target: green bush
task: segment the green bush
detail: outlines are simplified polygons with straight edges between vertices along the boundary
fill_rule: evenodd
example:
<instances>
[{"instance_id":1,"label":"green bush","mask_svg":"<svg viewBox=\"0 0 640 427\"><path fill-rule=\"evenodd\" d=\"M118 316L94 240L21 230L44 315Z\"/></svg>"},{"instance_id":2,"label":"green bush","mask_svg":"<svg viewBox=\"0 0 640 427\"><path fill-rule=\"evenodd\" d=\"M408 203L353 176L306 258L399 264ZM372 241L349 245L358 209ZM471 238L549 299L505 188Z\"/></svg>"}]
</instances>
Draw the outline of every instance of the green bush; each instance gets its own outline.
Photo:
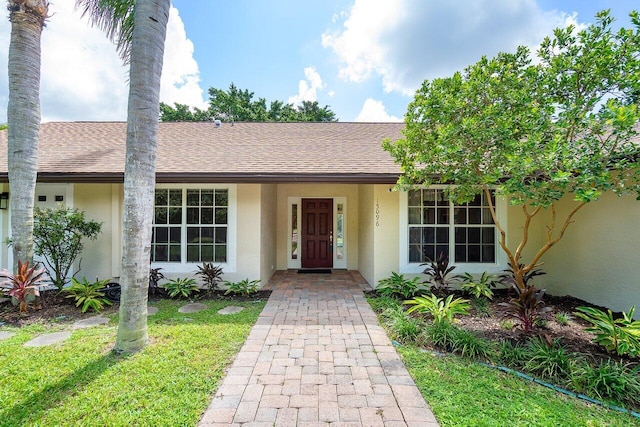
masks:
<instances>
[{"instance_id":1,"label":"green bush","mask_svg":"<svg viewBox=\"0 0 640 427\"><path fill-rule=\"evenodd\" d=\"M540 337L532 337L525 346L525 354L526 360L524 364L525 369L530 373L550 379L560 379L569 377L572 361L574 361L576 356L568 351L560 344L559 339L554 340L550 342Z\"/></svg>"},{"instance_id":2,"label":"green bush","mask_svg":"<svg viewBox=\"0 0 640 427\"><path fill-rule=\"evenodd\" d=\"M380 295L386 297L400 297L404 299L409 299L426 290L424 286L419 282L419 278L415 277L412 279L405 278L403 274L398 274L393 271L390 277L380 280L376 288L376 292Z\"/></svg>"},{"instance_id":3,"label":"green bush","mask_svg":"<svg viewBox=\"0 0 640 427\"><path fill-rule=\"evenodd\" d=\"M610 399L619 402L636 406L640 404L640 367L609 360L601 362L596 368L584 362L576 364L571 373L571 384L574 389L579 392L590 396L605 400Z\"/></svg>"},{"instance_id":4,"label":"green bush","mask_svg":"<svg viewBox=\"0 0 640 427\"><path fill-rule=\"evenodd\" d=\"M529 354L526 348L518 343L514 344L508 340L504 340L500 343L498 361L503 364L510 367L517 368L523 367L528 359Z\"/></svg>"},{"instance_id":5,"label":"green bush","mask_svg":"<svg viewBox=\"0 0 640 427\"><path fill-rule=\"evenodd\" d=\"M470 331L460 328L456 328L451 345L453 352L465 357L472 359L492 360L495 358L496 352L495 345L490 341L481 337Z\"/></svg>"},{"instance_id":6,"label":"green bush","mask_svg":"<svg viewBox=\"0 0 640 427\"><path fill-rule=\"evenodd\" d=\"M452 351L459 328L448 322L440 322L438 323L434 322L426 327L423 333L425 343L426 342L431 342L434 346L447 351Z\"/></svg>"},{"instance_id":7,"label":"green bush","mask_svg":"<svg viewBox=\"0 0 640 427\"><path fill-rule=\"evenodd\" d=\"M460 298L453 299L453 295L449 295L444 299L433 295L428 296L416 297L410 300L405 301L405 304L412 305L407 312L409 313L416 312L429 314L433 317L434 323L452 322L456 314L466 315L470 307L468 300Z\"/></svg>"},{"instance_id":8,"label":"green bush","mask_svg":"<svg viewBox=\"0 0 640 427\"><path fill-rule=\"evenodd\" d=\"M407 315L401 306L387 308L382 315L386 320L387 325L391 334L395 339L404 344L415 342L423 328L423 323L419 320Z\"/></svg>"},{"instance_id":9,"label":"green bush","mask_svg":"<svg viewBox=\"0 0 640 427\"><path fill-rule=\"evenodd\" d=\"M577 307L575 315L593 324L584 330L597 334L593 341L604 347L609 351L614 351L620 355L629 355L633 357L640 355L640 320L634 321L633 317L636 306L632 306L628 313L624 312L622 318L614 319L611 310L604 311L591 307Z\"/></svg>"},{"instance_id":10,"label":"green bush","mask_svg":"<svg viewBox=\"0 0 640 427\"><path fill-rule=\"evenodd\" d=\"M477 299L485 298L492 301L494 295L492 289L496 287L498 282L496 275L483 272L480 278L476 279L469 273L465 273L455 277L461 280L461 289Z\"/></svg>"},{"instance_id":11,"label":"green bush","mask_svg":"<svg viewBox=\"0 0 640 427\"><path fill-rule=\"evenodd\" d=\"M81 312L86 312L89 308L96 312L100 312L106 305L110 305L112 304L101 290L109 283L108 279L100 281L100 280L91 283L84 276L81 282L74 278L71 279L71 285L63 289L64 292L70 294L65 297L68 298L74 298L76 307L82 306Z\"/></svg>"},{"instance_id":12,"label":"green bush","mask_svg":"<svg viewBox=\"0 0 640 427\"><path fill-rule=\"evenodd\" d=\"M199 289L194 278L178 278L176 279L172 279L162 285L162 287L166 290L169 297L172 298L180 298L178 297L188 298L195 292L199 292Z\"/></svg>"},{"instance_id":13,"label":"green bush","mask_svg":"<svg viewBox=\"0 0 640 427\"><path fill-rule=\"evenodd\" d=\"M384 312L388 308L401 307L401 303L396 298L392 297L382 296L377 297L368 299L368 301L374 311L380 313Z\"/></svg>"},{"instance_id":14,"label":"green bush","mask_svg":"<svg viewBox=\"0 0 640 427\"><path fill-rule=\"evenodd\" d=\"M227 282L228 289L225 291L225 295L230 294L240 295L246 297L247 297L255 293L259 290L259 284L260 280L254 280L250 282L248 278L242 280L238 282Z\"/></svg>"}]
</instances>

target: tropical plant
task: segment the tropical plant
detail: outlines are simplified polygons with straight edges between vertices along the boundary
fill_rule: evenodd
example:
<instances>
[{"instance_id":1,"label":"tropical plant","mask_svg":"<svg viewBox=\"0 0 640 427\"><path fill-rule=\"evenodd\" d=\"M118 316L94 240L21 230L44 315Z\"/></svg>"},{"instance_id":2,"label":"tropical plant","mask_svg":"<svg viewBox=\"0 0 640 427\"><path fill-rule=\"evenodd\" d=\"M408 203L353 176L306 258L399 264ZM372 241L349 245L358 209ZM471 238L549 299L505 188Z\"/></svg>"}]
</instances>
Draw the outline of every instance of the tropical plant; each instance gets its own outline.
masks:
<instances>
[{"instance_id":1,"label":"tropical plant","mask_svg":"<svg viewBox=\"0 0 640 427\"><path fill-rule=\"evenodd\" d=\"M498 357L500 362L506 366L515 367L523 367L528 359L529 353L525 347L525 346L515 342L515 344L508 340L504 340L500 342L499 355Z\"/></svg>"},{"instance_id":2,"label":"tropical plant","mask_svg":"<svg viewBox=\"0 0 640 427\"><path fill-rule=\"evenodd\" d=\"M480 317L489 317L492 313L492 309L490 305L489 300L485 298L475 298L472 300L472 304L476 311L476 314Z\"/></svg>"},{"instance_id":3,"label":"tropical plant","mask_svg":"<svg viewBox=\"0 0 640 427\"><path fill-rule=\"evenodd\" d=\"M65 297L68 298L74 298L76 307L81 307L81 312L86 312L89 308L96 312L100 312L106 305L112 305L111 301L107 298L102 290L109 282L109 280L98 280L94 282L89 282L84 276L80 282L75 278L71 278L71 285L63 289L64 292L70 294Z\"/></svg>"},{"instance_id":4,"label":"tropical plant","mask_svg":"<svg viewBox=\"0 0 640 427\"><path fill-rule=\"evenodd\" d=\"M92 23L106 31L111 40L116 40L121 58L130 65L124 184L123 217L123 260L120 282L122 289L118 330L115 351L133 353L142 349L148 341L147 322L148 270L150 245L152 234L153 198L156 181L156 156L159 109L159 96L166 31L171 0L76 0L76 4L88 15Z\"/></svg>"},{"instance_id":5,"label":"tropical plant","mask_svg":"<svg viewBox=\"0 0 640 427\"><path fill-rule=\"evenodd\" d=\"M230 293L247 297L257 292L259 288L259 284L260 280L255 280L249 281L248 278L237 282L227 282L225 283L228 288L225 292L225 295L230 294Z\"/></svg>"},{"instance_id":6,"label":"tropical plant","mask_svg":"<svg viewBox=\"0 0 640 427\"><path fill-rule=\"evenodd\" d=\"M170 298L182 297L183 298L188 298L195 292L199 292L199 289L194 278L177 278L176 279L172 279L162 285L165 290Z\"/></svg>"},{"instance_id":7,"label":"tropical plant","mask_svg":"<svg viewBox=\"0 0 640 427\"><path fill-rule=\"evenodd\" d=\"M637 406L640 402L640 366L614 361L608 359L600 362L598 366L592 366L586 362L578 363L572 368L570 379L572 387L578 392L605 400L611 399L623 403Z\"/></svg>"},{"instance_id":8,"label":"tropical plant","mask_svg":"<svg viewBox=\"0 0 640 427\"><path fill-rule=\"evenodd\" d=\"M161 289L162 289L159 285L159 281L165 278L163 274L159 271L163 269L159 267L160 268L149 268L149 293L154 295L160 293Z\"/></svg>"},{"instance_id":9,"label":"tropical plant","mask_svg":"<svg viewBox=\"0 0 640 427\"><path fill-rule=\"evenodd\" d=\"M417 276L411 279L405 278L403 274L399 274L393 271L390 277L380 280L376 289L376 291L379 295L387 297L400 297L407 299L412 297L425 290L419 281L420 280Z\"/></svg>"},{"instance_id":10,"label":"tropical plant","mask_svg":"<svg viewBox=\"0 0 640 427\"><path fill-rule=\"evenodd\" d=\"M34 208L34 252L38 255L44 257L45 261L53 275L52 280L60 291L68 281L68 275L74 262L82 252L84 239L95 240L101 231L102 224L98 222L87 220L84 212L77 209L60 207L53 209L46 209Z\"/></svg>"},{"instance_id":11,"label":"tropical plant","mask_svg":"<svg viewBox=\"0 0 640 427\"><path fill-rule=\"evenodd\" d=\"M507 303L500 303L507 308L505 314L520 321L519 327L526 333L530 333L535 330L536 326L541 319L545 319L549 309L544 306L543 297L546 290L536 290L535 285L527 285L524 289L520 289L516 283L512 283L512 288L516 295Z\"/></svg>"},{"instance_id":12,"label":"tropical plant","mask_svg":"<svg viewBox=\"0 0 640 427\"><path fill-rule=\"evenodd\" d=\"M39 131L41 119L39 90L40 86L41 54L41 34L48 16L49 0L8 0L7 4L11 26L8 60L8 83L9 91L7 109L7 155L8 179L11 191L10 205L11 215L11 229L13 256L14 262L21 260L29 263L33 263L33 213L37 172L37 159Z\"/></svg>"},{"instance_id":13,"label":"tropical plant","mask_svg":"<svg viewBox=\"0 0 640 427\"><path fill-rule=\"evenodd\" d=\"M576 356L568 352L566 348L561 345L559 339L549 340L539 336L531 338L525 346L525 350L526 360L524 366L527 371L546 378L553 379L567 378L570 372L572 362L576 360Z\"/></svg>"},{"instance_id":14,"label":"tropical plant","mask_svg":"<svg viewBox=\"0 0 640 427\"><path fill-rule=\"evenodd\" d=\"M589 322L593 325L584 330L597 334L593 341L610 351L615 351L618 355L623 355L627 354L633 357L640 355L640 320L633 321L635 306L632 306L628 313L623 312L621 318L614 318L611 310L603 311L593 307L577 307L575 315Z\"/></svg>"},{"instance_id":15,"label":"tropical plant","mask_svg":"<svg viewBox=\"0 0 640 427\"><path fill-rule=\"evenodd\" d=\"M563 312L559 312L555 314L555 319L558 324L562 326L567 326L569 323L571 319L571 315L569 313Z\"/></svg>"},{"instance_id":16,"label":"tropical plant","mask_svg":"<svg viewBox=\"0 0 640 427\"><path fill-rule=\"evenodd\" d=\"M455 277L461 281L461 289L472 296L477 299L484 298L492 300L494 295L492 289L497 286L497 276L486 272L483 272L480 278L475 278L469 272Z\"/></svg>"},{"instance_id":17,"label":"tropical plant","mask_svg":"<svg viewBox=\"0 0 640 427\"><path fill-rule=\"evenodd\" d=\"M400 307L402 303L394 297L382 296L377 297L368 299L368 301L374 311L381 313L385 311L386 309Z\"/></svg>"},{"instance_id":18,"label":"tropical plant","mask_svg":"<svg viewBox=\"0 0 640 427\"><path fill-rule=\"evenodd\" d=\"M426 327L422 335L424 336L423 340L426 342L430 342L436 347L448 351L452 351L454 343L456 339L459 328L449 322L433 322Z\"/></svg>"},{"instance_id":19,"label":"tropical plant","mask_svg":"<svg viewBox=\"0 0 640 427\"><path fill-rule=\"evenodd\" d=\"M594 23L580 30L572 25L554 31L533 54L524 45L511 53L500 53L492 58L485 57L452 76L424 82L407 109L403 139L384 142L384 147L401 167L399 186L403 188L444 184L450 200L457 204L468 202L483 193L488 200L488 209L497 231L498 243L512 266L516 285L525 290L524 275L535 269L544 255L562 239L579 211L606 192L640 194L640 148L636 140L639 120L637 76L640 60L640 16L636 10L630 13L632 27L615 30L609 10L598 13ZM520 209L522 216L519 238L510 233L507 241L506 226L498 216L491 195L493 191ZM528 238L534 226L546 230L538 248L529 247L535 240ZM557 203L569 197L575 201L566 209L557 209ZM520 264L522 256L529 251L531 258Z\"/></svg>"},{"instance_id":20,"label":"tropical plant","mask_svg":"<svg viewBox=\"0 0 640 427\"><path fill-rule=\"evenodd\" d=\"M453 295L448 295L446 299L433 295L416 297L403 303L411 306L407 311L407 313L417 312L430 314L433 318L434 323L439 323L446 322L451 323L457 314L466 315L470 307L469 301L465 299L459 298L453 299Z\"/></svg>"},{"instance_id":21,"label":"tropical plant","mask_svg":"<svg viewBox=\"0 0 640 427\"><path fill-rule=\"evenodd\" d=\"M420 334L423 326L422 322L420 320L407 315L401 306L394 308L387 308L383 314L392 336L404 345L415 341Z\"/></svg>"},{"instance_id":22,"label":"tropical plant","mask_svg":"<svg viewBox=\"0 0 640 427\"><path fill-rule=\"evenodd\" d=\"M48 284L49 278L42 266L35 265L29 268L29 261L22 262L18 259L17 271L15 275L6 269L0 270L0 287L8 288L8 294L11 298L12 304L18 305L21 313L27 313L27 304L40 295L39 290L39 286Z\"/></svg>"},{"instance_id":23,"label":"tropical plant","mask_svg":"<svg viewBox=\"0 0 640 427\"><path fill-rule=\"evenodd\" d=\"M202 266L198 266L199 271L195 274L202 278L208 290L209 294L213 294L217 287L222 281L223 270L222 267L216 266L212 263L204 262Z\"/></svg>"},{"instance_id":24,"label":"tropical plant","mask_svg":"<svg viewBox=\"0 0 640 427\"><path fill-rule=\"evenodd\" d=\"M473 359L492 360L496 354L496 348L492 341L483 338L468 330L459 328L455 333L452 340L451 345L453 352L458 354L463 357Z\"/></svg>"},{"instance_id":25,"label":"tropical plant","mask_svg":"<svg viewBox=\"0 0 640 427\"><path fill-rule=\"evenodd\" d=\"M429 282L433 283L432 292L442 292L448 290L451 281L447 277L457 266L449 266L449 257L443 253L445 252L440 252L435 261L429 259L429 262L420 264L422 266L426 265L427 266L422 273L430 277Z\"/></svg>"}]
</instances>

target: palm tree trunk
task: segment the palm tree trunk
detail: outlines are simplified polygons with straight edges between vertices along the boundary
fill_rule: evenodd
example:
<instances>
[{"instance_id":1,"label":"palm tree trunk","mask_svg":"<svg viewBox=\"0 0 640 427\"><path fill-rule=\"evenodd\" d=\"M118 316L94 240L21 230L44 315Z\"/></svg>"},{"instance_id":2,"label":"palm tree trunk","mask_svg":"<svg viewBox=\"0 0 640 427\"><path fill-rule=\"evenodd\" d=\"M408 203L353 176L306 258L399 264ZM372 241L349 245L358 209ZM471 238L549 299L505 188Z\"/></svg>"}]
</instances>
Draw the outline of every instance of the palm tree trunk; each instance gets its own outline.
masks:
<instances>
[{"instance_id":1,"label":"palm tree trunk","mask_svg":"<svg viewBox=\"0 0 640 427\"><path fill-rule=\"evenodd\" d=\"M147 344L147 310L150 252L155 181L157 135L159 115L159 97L165 37L170 5L170 0L136 0L134 12L134 24L130 60L130 84L126 146L123 217L123 256L120 283L122 287L118 331L115 351L136 352Z\"/></svg>"},{"instance_id":2,"label":"palm tree trunk","mask_svg":"<svg viewBox=\"0 0 640 427\"><path fill-rule=\"evenodd\" d=\"M10 185L11 232L13 245L14 269L18 260L33 263L33 214L37 168L37 158L39 129L41 117L39 96L41 55L41 34L48 11L48 2L44 0L10 0L7 5L10 12L11 32L8 63L9 85L9 95L7 111L8 131L8 177Z\"/></svg>"}]
</instances>

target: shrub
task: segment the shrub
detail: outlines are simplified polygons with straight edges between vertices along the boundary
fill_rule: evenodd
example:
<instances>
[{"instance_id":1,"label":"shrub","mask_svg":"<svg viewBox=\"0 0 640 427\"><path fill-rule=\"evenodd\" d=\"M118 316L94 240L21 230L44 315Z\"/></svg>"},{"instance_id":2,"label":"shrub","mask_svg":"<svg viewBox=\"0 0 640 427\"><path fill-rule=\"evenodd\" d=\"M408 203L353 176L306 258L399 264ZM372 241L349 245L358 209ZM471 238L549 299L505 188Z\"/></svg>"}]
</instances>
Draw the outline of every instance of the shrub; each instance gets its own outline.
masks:
<instances>
[{"instance_id":1,"label":"shrub","mask_svg":"<svg viewBox=\"0 0 640 427\"><path fill-rule=\"evenodd\" d=\"M525 289L520 289L514 281L511 288L516 292L516 297L512 298L508 303L504 303L500 304L507 307L506 314L518 320L521 328L525 333L529 333L533 331L540 320L545 320L548 308L544 307L543 297L545 290L537 291L534 285L526 285Z\"/></svg>"},{"instance_id":2,"label":"shrub","mask_svg":"<svg viewBox=\"0 0 640 427\"><path fill-rule=\"evenodd\" d=\"M592 324L593 325L584 330L597 334L593 341L604 347L609 351L615 351L618 355L623 355L627 354L633 357L640 355L640 321L634 321L633 317L636 306L632 306L628 314L624 311L622 318L614 319L611 310L604 311L591 307L577 307L576 315Z\"/></svg>"},{"instance_id":3,"label":"shrub","mask_svg":"<svg viewBox=\"0 0 640 427\"><path fill-rule=\"evenodd\" d=\"M248 278L242 280L238 282L227 282L228 289L225 291L225 295L230 294L230 293L247 297L252 294L257 292L259 288L259 284L260 280L254 280L250 282Z\"/></svg>"},{"instance_id":4,"label":"shrub","mask_svg":"<svg viewBox=\"0 0 640 427\"><path fill-rule=\"evenodd\" d=\"M492 301L494 295L492 289L497 286L497 276L484 271L479 279L475 279L470 273L466 273L456 276L461 282L461 289L470 295L477 299L485 298Z\"/></svg>"},{"instance_id":5,"label":"shrub","mask_svg":"<svg viewBox=\"0 0 640 427\"><path fill-rule=\"evenodd\" d=\"M435 322L426 327L423 333L425 341L431 342L434 346L448 351L452 351L457 334L459 329L454 325L448 322L435 323Z\"/></svg>"},{"instance_id":6,"label":"shrub","mask_svg":"<svg viewBox=\"0 0 640 427\"><path fill-rule=\"evenodd\" d=\"M376 289L376 291L380 296L393 297L397 296L406 299L413 297L425 289L419 281L420 280L417 276L412 279L405 278L403 274L398 274L393 271L390 277L380 280Z\"/></svg>"},{"instance_id":7,"label":"shrub","mask_svg":"<svg viewBox=\"0 0 640 427\"><path fill-rule=\"evenodd\" d=\"M49 279L43 267L36 265L30 268L28 262L23 263L18 259L18 267L15 275L5 269L0 270L0 285L9 288L8 293L14 305L18 305L21 313L27 313L27 304L35 299L39 294L38 286L47 284Z\"/></svg>"},{"instance_id":8,"label":"shrub","mask_svg":"<svg viewBox=\"0 0 640 427\"><path fill-rule=\"evenodd\" d=\"M576 355L570 353L560 344L559 339L551 341L545 339L541 337L532 337L525 346L525 355L527 359L524 365L525 369L530 372L546 378L553 379L565 378L569 376L571 364Z\"/></svg>"},{"instance_id":9,"label":"shrub","mask_svg":"<svg viewBox=\"0 0 640 427\"><path fill-rule=\"evenodd\" d=\"M452 322L456 314L467 314L470 307L469 301L465 299L459 298L453 299L453 295L449 295L444 299L433 295L428 296L416 297L410 300L405 301L405 304L412 305L407 312L411 313L416 311L420 313L428 313L433 317L434 323L448 322Z\"/></svg>"},{"instance_id":10,"label":"shrub","mask_svg":"<svg viewBox=\"0 0 640 427\"><path fill-rule=\"evenodd\" d=\"M199 289L194 278L177 278L170 280L161 286L167 291L169 298L174 298L178 297L188 298L195 292L199 292Z\"/></svg>"},{"instance_id":11,"label":"shrub","mask_svg":"<svg viewBox=\"0 0 640 427\"><path fill-rule=\"evenodd\" d=\"M485 298L474 298L472 301L473 306L475 309L478 316L483 317L489 317L492 312L491 308L489 304L489 300Z\"/></svg>"},{"instance_id":12,"label":"shrub","mask_svg":"<svg viewBox=\"0 0 640 427\"><path fill-rule=\"evenodd\" d=\"M479 336L468 330L456 328L455 332L452 337L453 340L451 344L453 352L465 357L473 359L479 359L490 360L495 357L496 352L494 344L490 341Z\"/></svg>"},{"instance_id":13,"label":"shrub","mask_svg":"<svg viewBox=\"0 0 640 427\"><path fill-rule=\"evenodd\" d=\"M67 277L73 263L83 250L83 239L95 240L101 231L102 224L94 221L85 220L85 212L76 209L62 207L55 209L34 208L34 227L33 231L34 245L34 253L43 257L53 275L52 281L60 290L67 282Z\"/></svg>"},{"instance_id":14,"label":"shrub","mask_svg":"<svg viewBox=\"0 0 640 427\"><path fill-rule=\"evenodd\" d=\"M154 295L160 293L161 287L159 287L159 281L165 278L163 274L159 271L163 268L150 268L149 273L149 294Z\"/></svg>"},{"instance_id":15,"label":"shrub","mask_svg":"<svg viewBox=\"0 0 640 427\"><path fill-rule=\"evenodd\" d=\"M199 271L195 274L201 277L205 284L207 288L209 294L213 294L217 287L222 281L223 270L220 266L216 266L212 263L204 262L202 266L198 266Z\"/></svg>"},{"instance_id":16,"label":"shrub","mask_svg":"<svg viewBox=\"0 0 640 427\"><path fill-rule=\"evenodd\" d=\"M421 332L423 325L421 321L412 317L407 315L400 306L395 308L388 308L384 311L383 316L386 320L386 322L391 333L398 341L404 344L416 341Z\"/></svg>"},{"instance_id":17,"label":"shrub","mask_svg":"<svg viewBox=\"0 0 640 427\"><path fill-rule=\"evenodd\" d=\"M392 297L384 296L380 296L375 298L370 298L368 301L372 308L375 312L382 313L388 308L401 307L401 303L396 299Z\"/></svg>"},{"instance_id":18,"label":"shrub","mask_svg":"<svg viewBox=\"0 0 640 427\"><path fill-rule=\"evenodd\" d=\"M594 396L604 400L609 399L628 404L637 406L640 402L640 367L609 360L601 362L597 367L593 367L585 362L576 364L571 374L571 385L577 391L590 396Z\"/></svg>"},{"instance_id":19,"label":"shrub","mask_svg":"<svg viewBox=\"0 0 640 427\"><path fill-rule=\"evenodd\" d=\"M81 282L74 278L71 279L71 285L63 289L63 291L69 294L65 298L74 298L76 307L82 306L81 312L86 312L89 308L96 312L100 312L104 307L106 305L110 305L112 304L101 290L108 284L109 280L96 281L91 284L84 276Z\"/></svg>"},{"instance_id":20,"label":"shrub","mask_svg":"<svg viewBox=\"0 0 640 427\"><path fill-rule=\"evenodd\" d=\"M505 365L513 367L523 367L528 359L529 353L525 347L517 343L515 344L508 340L504 340L500 343L499 354L499 361Z\"/></svg>"},{"instance_id":21,"label":"shrub","mask_svg":"<svg viewBox=\"0 0 640 427\"><path fill-rule=\"evenodd\" d=\"M436 292L440 293L444 292L449 288L450 282L447 276L457 267L453 266L449 266L449 261L448 256L441 252L440 253L435 261L430 260L426 263L420 264L421 266L425 265L427 266L422 273L430 277L430 282L434 284L432 287L432 292Z\"/></svg>"}]
</instances>

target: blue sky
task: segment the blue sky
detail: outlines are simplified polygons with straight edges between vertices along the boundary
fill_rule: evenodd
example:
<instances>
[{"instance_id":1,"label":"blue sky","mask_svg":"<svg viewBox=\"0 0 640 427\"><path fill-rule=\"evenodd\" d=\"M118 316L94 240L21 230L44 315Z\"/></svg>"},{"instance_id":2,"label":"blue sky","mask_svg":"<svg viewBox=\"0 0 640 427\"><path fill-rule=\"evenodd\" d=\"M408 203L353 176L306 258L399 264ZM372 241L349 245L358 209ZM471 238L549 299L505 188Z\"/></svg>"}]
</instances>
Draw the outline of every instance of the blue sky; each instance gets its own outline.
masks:
<instances>
[{"instance_id":1,"label":"blue sky","mask_svg":"<svg viewBox=\"0 0 640 427\"><path fill-rule=\"evenodd\" d=\"M580 26L589 24L598 10L610 8L619 25L629 26L628 12L637 6L637 0L552 1L548 0L450 0L446 2L421 0L234 0L173 0L166 45L161 98L166 103L178 102L203 108L208 98L207 89L213 87L226 89L232 83L270 101L282 100L294 103L309 99L330 106L341 121L401 121L414 92L425 79L447 76L486 55L492 56L501 51L510 51L523 44L533 48L556 27L571 23ZM74 9L72 0L61 0L50 5L51 17L43 33L41 96L43 121L69 120L126 120L127 71L121 64L113 47L98 30L90 28ZM6 72L10 25L6 18L0 20L0 65L5 71L0 72L0 123L6 122L7 82Z\"/></svg>"}]
</instances>

